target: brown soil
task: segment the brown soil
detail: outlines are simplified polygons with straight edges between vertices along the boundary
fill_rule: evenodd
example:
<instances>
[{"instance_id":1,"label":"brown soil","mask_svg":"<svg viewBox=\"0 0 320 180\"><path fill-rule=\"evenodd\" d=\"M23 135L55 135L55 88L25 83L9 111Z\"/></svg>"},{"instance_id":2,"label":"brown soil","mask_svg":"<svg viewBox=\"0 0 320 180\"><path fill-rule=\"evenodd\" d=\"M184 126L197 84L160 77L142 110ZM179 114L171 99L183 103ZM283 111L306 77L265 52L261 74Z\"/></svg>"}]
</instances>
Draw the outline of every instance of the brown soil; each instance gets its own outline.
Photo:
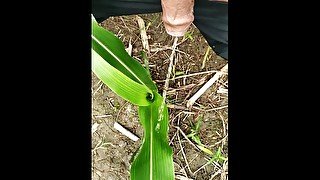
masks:
<instances>
[{"instance_id":1,"label":"brown soil","mask_svg":"<svg viewBox=\"0 0 320 180\"><path fill-rule=\"evenodd\" d=\"M174 152L174 158L176 180L182 177L199 180L220 179L227 179L228 169L228 161L215 162L205 165L211 157L203 151L196 150L179 132L174 126L180 127L185 134L189 134L192 126L197 121L197 117L203 115L204 117L201 124L199 134L200 140L210 150L215 153L220 146L223 156L228 158L228 97L226 93L219 93L216 91L220 88L228 89L227 75L224 75L198 99L191 110L185 109L169 108L170 120L170 126L169 139L172 140L171 146ZM107 87L92 73L92 124L98 128L92 133L92 180L104 179L111 180L130 179L130 165L134 154L141 145L141 140L134 142L113 128L114 122L117 122L141 138L143 137L143 130L140 124L137 112L137 107L120 98ZM180 73L189 74L214 70L219 70L228 62L216 55L211 48L207 56L205 67L201 69L202 63L209 45L195 26L191 26L188 32L189 36L179 39L178 43L185 41L178 46L177 59L175 63L175 72L177 77ZM140 51L142 50L142 45L139 28L136 20L135 15L130 16L112 17L101 23L102 26L116 34L124 43L127 48L130 40L133 47L132 52L132 56L139 60L142 64ZM186 101L214 75L214 73L208 73L179 79L170 82L167 99L169 104L173 104L182 107L186 107ZM138 15L144 19L147 28L147 34L149 38L150 49L167 47L171 47L173 43L173 38L166 33L163 24L160 19L161 13ZM168 58L171 53L171 49L155 51L151 52L148 56L152 78L157 84L158 88L161 94L163 88L168 66ZM220 109L207 111L209 109L218 108L216 107L225 107ZM182 156L185 152L186 159Z\"/></svg>"}]
</instances>

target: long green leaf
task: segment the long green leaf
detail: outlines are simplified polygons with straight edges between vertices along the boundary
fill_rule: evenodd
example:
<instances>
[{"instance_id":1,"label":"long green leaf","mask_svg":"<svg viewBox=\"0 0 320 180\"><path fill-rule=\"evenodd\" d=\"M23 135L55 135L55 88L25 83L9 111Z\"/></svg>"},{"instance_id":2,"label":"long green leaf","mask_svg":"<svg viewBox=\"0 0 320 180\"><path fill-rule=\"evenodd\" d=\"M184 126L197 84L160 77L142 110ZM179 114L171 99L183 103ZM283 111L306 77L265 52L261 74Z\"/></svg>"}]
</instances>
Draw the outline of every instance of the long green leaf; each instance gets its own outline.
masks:
<instances>
[{"instance_id":1,"label":"long green leaf","mask_svg":"<svg viewBox=\"0 0 320 180\"><path fill-rule=\"evenodd\" d=\"M139 105L139 117L144 129L143 143L131 167L131 180L174 180L174 172L172 154L172 150L168 143L168 110L166 105L164 108L161 115L163 116L161 120L159 120L159 109L162 103L163 98L157 92L157 87L153 82L147 71L143 68L141 64L127 54L123 44L115 35L99 26L92 15L92 70L107 86L120 96L125 99L134 104ZM149 100L152 95L152 102Z\"/></svg>"},{"instance_id":2,"label":"long green leaf","mask_svg":"<svg viewBox=\"0 0 320 180\"><path fill-rule=\"evenodd\" d=\"M145 86L138 83L129 78L124 74L112 66L93 50L92 51L92 70L103 83L104 83L112 90L117 94L123 98L136 105L142 106L146 106L151 104L151 100L150 102L147 97L151 95L152 91Z\"/></svg>"},{"instance_id":3,"label":"long green leaf","mask_svg":"<svg viewBox=\"0 0 320 180\"><path fill-rule=\"evenodd\" d=\"M143 145L140 149L133 162L131 168L131 180L174 180L174 171L172 155L172 150L168 143L168 110L167 106L164 107L162 120L160 122L158 121L159 113L159 108L161 105L163 99L157 92L154 97L154 102L149 106L142 107L141 105L139 108L139 117L144 129Z\"/></svg>"},{"instance_id":4,"label":"long green leaf","mask_svg":"<svg viewBox=\"0 0 320 180\"><path fill-rule=\"evenodd\" d=\"M157 91L157 88L148 74L145 68L137 61L130 56L128 54L125 50L124 44L112 33L98 25L98 24L92 15L92 49L95 51L105 60L112 66L117 69L128 77L136 82L146 86L153 91Z\"/></svg>"}]
</instances>

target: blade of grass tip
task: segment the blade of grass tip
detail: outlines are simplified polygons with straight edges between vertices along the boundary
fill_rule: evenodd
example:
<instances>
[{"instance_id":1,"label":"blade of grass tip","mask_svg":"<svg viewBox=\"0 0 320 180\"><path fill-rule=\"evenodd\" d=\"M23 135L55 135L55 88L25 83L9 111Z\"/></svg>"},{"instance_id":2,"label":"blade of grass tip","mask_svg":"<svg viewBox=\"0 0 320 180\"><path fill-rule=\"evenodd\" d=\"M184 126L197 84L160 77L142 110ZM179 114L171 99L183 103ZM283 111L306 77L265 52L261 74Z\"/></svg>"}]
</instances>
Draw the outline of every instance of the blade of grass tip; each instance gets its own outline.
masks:
<instances>
[{"instance_id":1,"label":"blade of grass tip","mask_svg":"<svg viewBox=\"0 0 320 180\"><path fill-rule=\"evenodd\" d=\"M201 70L205 68L205 66L208 56L209 53L211 48L212 47L208 46L204 57L203 60L201 68Z\"/></svg>"},{"instance_id":2,"label":"blade of grass tip","mask_svg":"<svg viewBox=\"0 0 320 180\"><path fill-rule=\"evenodd\" d=\"M149 76L151 77L151 75L149 67L149 62L145 51L143 50L141 51L142 59L144 60L145 68Z\"/></svg>"},{"instance_id":3,"label":"blade of grass tip","mask_svg":"<svg viewBox=\"0 0 320 180\"><path fill-rule=\"evenodd\" d=\"M210 155L213 155L213 152L210 150L201 145L197 145L199 149L200 149L204 152Z\"/></svg>"},{"instance_id":4,"label":"blade of grass tip","mask_svg":"<svg viewBox=\"0 0 320 180\"><path fill-rule=\"evenodd\" d=\"M203 119L203 115L200 115L197 119L196 127L195 128L196 132L199 132L200 128L201 122Z\"/></svg>"}]
</instances>

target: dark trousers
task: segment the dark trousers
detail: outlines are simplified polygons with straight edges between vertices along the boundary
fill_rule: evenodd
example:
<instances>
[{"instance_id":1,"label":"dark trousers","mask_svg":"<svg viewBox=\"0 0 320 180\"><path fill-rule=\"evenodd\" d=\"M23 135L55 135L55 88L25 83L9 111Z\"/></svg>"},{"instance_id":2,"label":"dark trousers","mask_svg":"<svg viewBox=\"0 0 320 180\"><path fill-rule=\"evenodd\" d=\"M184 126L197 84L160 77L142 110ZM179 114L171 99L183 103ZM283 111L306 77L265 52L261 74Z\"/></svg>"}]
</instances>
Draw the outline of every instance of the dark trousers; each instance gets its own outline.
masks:
<instances>
[{"instance_id":1,"label":"dark trousers","mask_svg":"<svg viewBox=\"0 0 320 180\"><path fill-rule=\"evenodd\" d=\"M195 18L194 23L217 54L227 59L228 59L228 4L223 2L214 2L206 0L195 0L194 14ZM111 16L129 15L134 14L154 13L162 11L161 4L161 0L92 0L92 4L93 14L98 22L101 22Z\"/></svg>"}]
</instances>

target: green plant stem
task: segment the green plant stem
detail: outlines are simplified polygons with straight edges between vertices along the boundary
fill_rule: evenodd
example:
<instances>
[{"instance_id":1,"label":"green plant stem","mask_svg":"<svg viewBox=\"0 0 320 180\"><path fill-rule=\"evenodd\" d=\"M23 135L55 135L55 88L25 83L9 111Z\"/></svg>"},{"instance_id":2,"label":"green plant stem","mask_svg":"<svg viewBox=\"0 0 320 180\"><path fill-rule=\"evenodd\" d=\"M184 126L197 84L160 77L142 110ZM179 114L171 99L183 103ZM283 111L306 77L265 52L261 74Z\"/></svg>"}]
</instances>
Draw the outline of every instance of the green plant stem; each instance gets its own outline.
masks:
<instances>
[{"instance_id":1,"label":"green plant stem","mask_svg":"<svg viewBox=\"0 0 320 180\"><path fill-rule=\"evenodd\" d=\"M141 53L141 55L145 65L145 68L149 76L151 77L150 68L149 67L149 63L145 50L142 50Z\"/></svg>"}]
</instances>

